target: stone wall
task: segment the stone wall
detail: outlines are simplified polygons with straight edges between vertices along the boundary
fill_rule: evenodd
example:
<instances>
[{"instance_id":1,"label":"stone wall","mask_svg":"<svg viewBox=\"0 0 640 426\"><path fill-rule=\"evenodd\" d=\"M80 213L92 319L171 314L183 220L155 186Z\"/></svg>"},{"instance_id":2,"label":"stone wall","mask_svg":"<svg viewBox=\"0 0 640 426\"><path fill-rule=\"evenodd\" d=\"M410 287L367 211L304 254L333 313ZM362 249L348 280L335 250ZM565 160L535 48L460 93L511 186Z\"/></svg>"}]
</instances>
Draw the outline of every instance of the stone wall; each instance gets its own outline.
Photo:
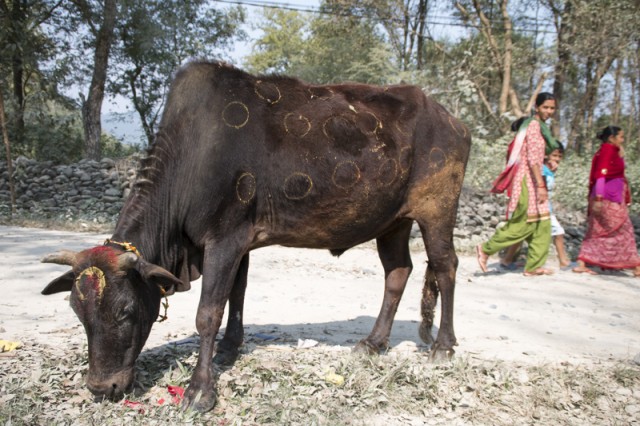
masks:
<instances>
[{"instance_id":1,"label":"stone wall","mask_svg":"<svg viewBox=\"0 0 640 426\"><path fill-rule=\"evenodd\" d=\"M13 166L17 214L37 217L63 219L94 219L101 223L115 221L127 195L132 181L135 177L135 160L117 161L106 158L99 162L86 160L70 165L54 165L50 162L38 162L20 156L14 162ZM0 162L0 215L8 215L10 206L10 197L7 162Z\"/></svg>"},{"instance_id":2,"label":"stone wall","mask_svg":"<svg viewBox=\"0 0 640 426\"><path fill-rule=\"evenodd\" d=\"M130 190L132 183L136 176L137 158L116 161L106 158L98 162L84 160L76 164L55 166L50 162L38 162L21 157L14 162L14 177L16 186L18 214L44 218L94 220L101 223L114 223ZM455 245L460 250L469 252L479 243L490 238L496 227L504 218L506 199L502 196L465 189L461 196L454 238ZM554 208L559 219L566 231L566 245L573 259L577 255L585 230L586 219L584 212L564 210L560 203L554 200ZM5 162L0 162L0 216L8 216L10 200L7 166ZM633 218L637 242L640 243L640 218ZM420 244L420 232L415 226L413 234L415 244Z\"/></svg>"}]
</instances>

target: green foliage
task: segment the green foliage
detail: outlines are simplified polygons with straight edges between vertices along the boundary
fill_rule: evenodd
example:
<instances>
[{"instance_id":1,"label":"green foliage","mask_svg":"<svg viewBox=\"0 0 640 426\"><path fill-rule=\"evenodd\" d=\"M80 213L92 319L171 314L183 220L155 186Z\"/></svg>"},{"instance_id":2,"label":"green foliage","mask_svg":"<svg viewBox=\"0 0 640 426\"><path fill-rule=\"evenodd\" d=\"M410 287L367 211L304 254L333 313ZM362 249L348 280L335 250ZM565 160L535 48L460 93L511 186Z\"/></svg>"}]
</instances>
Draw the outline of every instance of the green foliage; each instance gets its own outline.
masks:
<instances>
[{"instance_id":1,"label":"green foliage","mask_svg":"<svg viewBox=\"0 0 640 426\"><path fill-rule=\"evenodd\" d=\"M43 100L42 103L34 102L28 104L24 114L25 127L21 137L17 138L15 124L11 122L7 124L9 139L11 144L12 158L23 156L41 161L52 161L57 164L76 162L82 158L83 144L81 116L79 111L68 108L62 103L58 101L49 101ZM12 103L5 105L7 117L15 116L15 108Z\"/></svg>"},{"instance_id":2,"label":"green foliage","mask_svg":"<svg viewBox=\"0 0 640 426\"><path fill-rule=\"evenodd\" d=\"M264 19L259 27L264 33L254 44L254 52L245 59L247 67L252 71L258 73L274 72L290 74L313 83L332 83L348 81L382 84L392 81L397 72L392 60L392 53L373 21L356 17L330 14L313 15L309 21L306 15L293 11L281 11L265 10L263 14Z\"/></svg>"},{"instance_id":3,"label":"green foliage","mask_svg":"<svg viewBox=\"0 0 640 426\"><path fill-rule=\"evenodd\" d=\"M124 144L114 137L110 135L103 133L101 139L102 151L103 157L112 158L112 159L119 158L127 157L133 154L141 151L140 145L130 145Z\"/></svg>"},{"instance_id":4,"label":"green foliage","mask_svg":"<svg viewBox=\"0 0 640 426\"><path fill-rule=\"evenodd\" d=\"M306 37L308 30L304 15L294 11L288 11L277 9L264 9L263 14L264 19L256 27L263 32L263 36L254 43L253 53L245 58L245 65L251 71L257 73L290 73L294 75L299 75L301 71L295 68L303 62L304 51L306 47Z\"/></svg>"},{"instance_id":5,"label":"green foliage","mask_svg":"<svg viewBox=\"0 0 640 426\"><path fill-rule=\"evenodd\" d=\"M235 38L244 36L239 26L244 20L244 11L240 8L221 10L211 7L208 1L200 0L185 1L177 0L169 0L157 1L153 0L135 1L122 2L122 18L117 25L118 41L114 46L113 72L111 74L109 88L111 92L128 97L132 102L141 119L149 144L153 137L172 75L179 67L192 57L214 57L220 48L228 46Z\"/></svg>"}]
</instances>

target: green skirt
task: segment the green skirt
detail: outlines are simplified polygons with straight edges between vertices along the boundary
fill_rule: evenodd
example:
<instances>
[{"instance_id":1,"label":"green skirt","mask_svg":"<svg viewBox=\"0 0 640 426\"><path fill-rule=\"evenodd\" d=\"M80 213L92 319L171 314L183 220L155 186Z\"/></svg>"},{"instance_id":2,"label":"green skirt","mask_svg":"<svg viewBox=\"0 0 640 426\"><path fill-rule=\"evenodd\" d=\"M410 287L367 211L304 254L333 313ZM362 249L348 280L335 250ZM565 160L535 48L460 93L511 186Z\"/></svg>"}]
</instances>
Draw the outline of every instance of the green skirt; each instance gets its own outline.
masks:
<instances>
[{"instance_id":1,"label":"green skirt","mask_svg":"<svg viewBox=\"0 0 640 426\"><path fill-rule=\"evenodd\" d=\"M491 255L496 253L503 249L524 241L528 243L528 250L527 259L525 267L525 272L532 272L539 268L543 267L547 259L550 245L552 240L551 233L551 224L548 218L544 220L536 222L527 222L528 216L528 192L526 183L523 179L522 185L522 189L516 209L506 225L498 229L490 240L482 245L482 249L486 254Z\"/></svg>"}]
</instances>

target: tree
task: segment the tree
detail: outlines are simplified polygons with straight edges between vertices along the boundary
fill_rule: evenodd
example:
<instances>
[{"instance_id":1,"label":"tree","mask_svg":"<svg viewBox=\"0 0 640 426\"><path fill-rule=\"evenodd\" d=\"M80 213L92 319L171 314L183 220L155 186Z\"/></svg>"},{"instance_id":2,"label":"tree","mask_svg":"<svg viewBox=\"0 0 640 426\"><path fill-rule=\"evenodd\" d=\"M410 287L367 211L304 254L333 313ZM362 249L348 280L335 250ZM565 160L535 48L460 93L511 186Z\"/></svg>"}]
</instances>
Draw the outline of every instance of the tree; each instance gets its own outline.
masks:
<instances>
[{"instance_id":1,"label":"tree","mask_svg":"<svg viewBox=\"0 0 640 426\"><path fill-rule=\"evenodd\" d=\"M14 140L18 149L22 149L28 145L25 136L25 114L29 100L40 92L42 87L47 85L47 75L43 72L41 64L52 59L56 53L56 44L52 37L43 30L43 25L52 21L61 13L61 1L32 0L28 2L20 0L0 0L0 75L4 81L5 76L10 76L2 86L8 87L12 95L10 103L13 119L10 120Z\"/></svg>"},{"instance_id":2,"label":"tree","mask_svg":"<svg viewBox=\"0 0 640 426\"><path fill-rule=\"evenodd\" d=\"M567 79L567 74L574 66L570 47L575 39L575 27L572 22L573 14L573 0L543 0L543 4L547 6L552 13L557 36L556 39L556 53L557 57L554 68L554 77L553 92L556 99L557 107L556 115L557 119L552 122L552 130L555 137L560 137L560 125L565 97L565 83Z\"/></svg>"},{"instance_id":3,"label":"tree","mask_svg":"<svg viewBox=\"0 0 640 426\"><path fill-rule=\"evenodd\" d=\"M192 57L215 57L217 52L230 44L232 40L243 37L244 33L238 28L245 18L244 10L240 8L221 10L210 7L209 2L202 0L165 0L161 1L149 0L137 1L132 0L123 2L123 19L119 22L117 30L119 44L115 47L116 63L109 86L114 93L130 98L141 120L148 143L152 143L163 102L173 73L186 61Z\"/></svg>"},{"instance_id":4,"label":"tree","mask_svg":"<svg viewBox=\"0 0 640 426\"><path fill-rule=\"evenodd\" d=\"M296 12L264 12L265 21L260 27L264 34L254 43L255 51L245 59L251 70L255 72L268 72L272 71L294 75L312 83L332 83L350 81L384 84L390 81L390 76L396 76L397 72L392 62L392 55L384 38L377 30L375 21L347 11L340 2L326 1L321 6L322 13L313 17L308 24L304 26L304 18Z\"/></svg>"},{"instance_id":5,"label":"tree","mask_svg":"<svg viewBox=\"0 0 640 426\"><path fill-rule=\"evenodd\" d=\"M379 23L385 30L386 41L390 46L400 71L418 70L422 69L426 62L426 51L425 46L427 39L427 27L426 23L429 6L428 0L333 0L324 2L336 13L342 16L362 17Z\"/></svg>"},{"instance_id":6,"label":"tree","mask_svg":"<svg viewBox=\"0 0 640 426\"><path fill-rule=\"evenodd\" d=\"M279 9L264 9L262 15L264 19L260 21L257 27L264 34L254 42L252 53L245 58L245 65L250 71L260 73L289 73L295 75L300 75L301 70L296 69L297 65L302 64L309 34L309 29L306 23L305 15L294 11Z\"/></svg>"},{"instance_id":7,"label":"tree","mask_svg":"<svg viewBox=\"0 0 640 426\"><path fill-rule=\"evenodd\" d=\"M104 98L110 52L113 39L117 13L117 0L104 0L103 4L95 3L90 0L73 0L73 1L94 39L94 55L91 81L86 99L82 102L82 113L85 143L85 157L91 159L99 161L102 155L101 148L101 138L102 134L101 123L101 111Z\"/></svg>"},{"instance_id":8,"label":"tree","mask_svg":"<svg viewBox=\"0 0 640 426\"><path fill-rule=\"evenodd\" d=\"M0 129L2 134L3 142L5 146L5 150L7 165L10 195L11 207L10 212L14 215L16 208L16 197L14 180L13 175L13 170L10 140L8 134L6 123L4 103L4 99L0 86Z\"/></svg>"},{"instance_id":9,"label":"tree","mask_svg":"<svg viewBox=\"0 0 640 426\"><path fill-rule=\"evenodd\" d=\"M499 72L501 85L497 113L501 118L507 112L508 104L510 100L512 112L516 115L522 115L522 109L512 82L513 32L512 20L507 9L508 0L500 0L496 3L500 10L501 20L497 35L495 25L488 17L484 9L485 5L478 0L473 0L469 3L456 0L455 5L464 20L472 23L477 27L487 43L494 68Z\"/></svg>"}]
</instances>

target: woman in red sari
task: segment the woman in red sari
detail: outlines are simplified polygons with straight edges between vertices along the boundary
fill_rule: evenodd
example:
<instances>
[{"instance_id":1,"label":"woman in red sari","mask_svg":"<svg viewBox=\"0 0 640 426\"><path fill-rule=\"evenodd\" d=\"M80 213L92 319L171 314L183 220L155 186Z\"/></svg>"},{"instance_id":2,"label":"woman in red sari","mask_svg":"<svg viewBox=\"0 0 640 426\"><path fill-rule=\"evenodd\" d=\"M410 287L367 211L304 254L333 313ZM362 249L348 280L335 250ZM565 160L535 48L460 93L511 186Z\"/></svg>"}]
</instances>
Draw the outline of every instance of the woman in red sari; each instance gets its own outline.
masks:
<instances>
[{"instance_id":1,"label":"woman in red sari","mask_svg":"<svg viewBox=\"0 0 640 426\"><path fill-rule=\"evenodd\" d=\"M603 142L599 150L593 157L589 185L588 229L582 244L578 260L578 266L572 270L578 273L597 274L587 264L607 269L634 269L634 276L640 277L640 257L637 250L633 226L630 220L627 206L631 203L629 186L625 176L625 164L623 156L624 131L617 126L608 126L599 133L598 138Z\"/></svg>"}]
</instances>

